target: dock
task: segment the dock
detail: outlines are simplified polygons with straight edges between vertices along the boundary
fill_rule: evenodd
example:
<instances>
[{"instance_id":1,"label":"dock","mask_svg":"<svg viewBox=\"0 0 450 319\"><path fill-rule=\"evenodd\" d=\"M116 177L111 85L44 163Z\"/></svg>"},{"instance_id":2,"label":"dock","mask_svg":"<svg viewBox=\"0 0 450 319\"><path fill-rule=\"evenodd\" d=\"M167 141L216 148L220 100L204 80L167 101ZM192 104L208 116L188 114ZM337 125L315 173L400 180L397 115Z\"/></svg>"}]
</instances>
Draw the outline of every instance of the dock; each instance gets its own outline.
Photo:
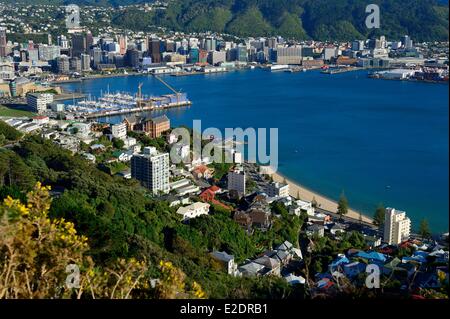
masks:
<instances>
[{"instance_id":1,"label":"dock","mask_svg":"<svg viewBox=\"0 0 450 319\"><path fill-rule=\"evenodd\" d=\"M132 108L116 110L112 111L106 111L102 112L102 111L84 115L80 114L79 116L87 119L91 119L103 117L122 115L137 113L147 112L166 109L178 107L188 106L192 105L192 101L185 101L181 102L170 103L159 107L149 106Z\"/></svg>"},{"instance_id":2,"label":"dock","mask_svg":"<svg viewBox=\"0 0 450 319\"><path fill-rule=\"evenodd\" d=\"M328 75L343 73L355 71L362 70L365 68L355 67L340 67L338 68L334 68L326 70L321 71L322 74L330 74Z\"/></svg>"}]
</instances>

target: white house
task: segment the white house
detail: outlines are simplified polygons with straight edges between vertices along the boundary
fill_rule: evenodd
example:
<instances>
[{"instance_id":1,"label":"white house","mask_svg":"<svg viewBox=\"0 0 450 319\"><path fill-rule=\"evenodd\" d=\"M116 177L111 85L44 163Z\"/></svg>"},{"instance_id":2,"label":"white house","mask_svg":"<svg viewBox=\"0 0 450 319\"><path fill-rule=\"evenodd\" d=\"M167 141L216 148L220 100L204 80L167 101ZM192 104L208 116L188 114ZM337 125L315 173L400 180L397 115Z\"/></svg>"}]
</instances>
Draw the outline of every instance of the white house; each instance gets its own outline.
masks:
<instances>
[{"instance_id":1,"label":"white house","mask_svg":"<svg viewBox=\"0 0 450 319\"><path fill-rule=\"evenodd\" d=\"M215 251L211 253L212 257L224 265L225 269L226 269L228 274L234 276L238 276L239 273L237 269L237 264L235 263L234 256L228 254L225 252Z\"/></svg>"},{"instance_id":2,"label":"white house","mask_svg":"<svg viewBox=\"0 0 450 319\"><path fill-rule=\"evenodd\" d=\"M303 212L307 213L308 216L314 216L314 207L313 207L311 202L309 202L301 200L296 200L291 206L289 210L290 213L295 215L298 216Z\"/></svg>"},{"instance_id":3,"label":"white house","mask_svg":"<svg viewBox=\"0 0 450 319\"><path fill-rule=\"evenodd\" d=\"M177 213L183 216L183 221L198 217L202 215L207 215L209 211L210 205L210 204L205 203L197 202L185 207L180 207L177 211Z\"/></svg>"},{"instance_id":4,"label":"white house","mask_svg":"<svg viewBox=\"0 0 450 319\"><path fill-rule=\"evenodd\" d=\"M276 182L272 182L267 188L267 190L266 190L269 197L289 197L289 185L287 184L280 183Z\"/></svg>"}]
</instances>

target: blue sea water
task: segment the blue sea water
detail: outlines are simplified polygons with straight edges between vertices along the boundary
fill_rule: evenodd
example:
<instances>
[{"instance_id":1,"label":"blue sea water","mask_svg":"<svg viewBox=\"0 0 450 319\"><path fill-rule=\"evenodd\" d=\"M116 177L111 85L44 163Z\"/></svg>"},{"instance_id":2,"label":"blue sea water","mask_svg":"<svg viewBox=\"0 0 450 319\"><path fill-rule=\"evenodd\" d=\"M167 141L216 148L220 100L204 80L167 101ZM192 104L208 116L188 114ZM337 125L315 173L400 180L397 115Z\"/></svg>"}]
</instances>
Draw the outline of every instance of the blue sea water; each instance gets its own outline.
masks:
<instances>
[{"instance_id":1,"label":"blue sea water","mask_svg":"<svg viewBox=\"0 0 450 319\"><path fill-rule=\"evenodd\" d=\"M344 191L352 207L372 216L378 203L406 211L413 221L413 227L417 228L421 218L427 218L434 233L448 231L449 211L448 193L449 189L449 142L448 137L449 85L369 79L365 71L328 75L314 71L303 73L273 73L263 70L256 69L221 74L163 78L171 85L187 93L193 105L189 107L167 110L167 114L173 125L192 125L193 119L202 119L202 128L213 127L223 129L229 127L279 128L279 172L315 191L335 199ZM172 93L153 77L145 75L91 80L65 86L70 89L99 96L102 90L136 92L139 83L143 81L143 93L156 95ZM117 122L117 117L108 121Z\"/></svg>"}]
</instances>

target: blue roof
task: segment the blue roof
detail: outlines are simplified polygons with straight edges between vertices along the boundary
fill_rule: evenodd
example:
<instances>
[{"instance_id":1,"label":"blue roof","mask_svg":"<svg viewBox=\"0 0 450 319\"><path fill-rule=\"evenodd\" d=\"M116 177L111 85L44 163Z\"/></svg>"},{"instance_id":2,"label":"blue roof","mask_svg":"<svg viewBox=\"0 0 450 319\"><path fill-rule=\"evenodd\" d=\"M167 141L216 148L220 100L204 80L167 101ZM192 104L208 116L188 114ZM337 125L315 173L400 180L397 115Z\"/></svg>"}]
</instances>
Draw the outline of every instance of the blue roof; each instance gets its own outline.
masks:
<instances>
[{"instance_id":1,"label":"blue roof","mask_svg":"<svg viewBox=\"0 0 450 319\"><path fill-rule=\"evenodd\" d=\"M372 252L368 253L363 251L359 251L356 255L358 257L370 260L374 260L384 262L386 261L386 259L385 255L382 254L377 252Z\"/></svg>"},{"instance_id":2,"label":"blue roof","mask_svg":"<svg viewBox=\"0 0 450 319\"><path fill-rule=\"evenodd\" d=\"M339 257L333 261L330 265L332 268L333 266L333 268L342 264L348 264L349 262L348 258L345 256L341 257Z\"/></svg>"}]
</instances>

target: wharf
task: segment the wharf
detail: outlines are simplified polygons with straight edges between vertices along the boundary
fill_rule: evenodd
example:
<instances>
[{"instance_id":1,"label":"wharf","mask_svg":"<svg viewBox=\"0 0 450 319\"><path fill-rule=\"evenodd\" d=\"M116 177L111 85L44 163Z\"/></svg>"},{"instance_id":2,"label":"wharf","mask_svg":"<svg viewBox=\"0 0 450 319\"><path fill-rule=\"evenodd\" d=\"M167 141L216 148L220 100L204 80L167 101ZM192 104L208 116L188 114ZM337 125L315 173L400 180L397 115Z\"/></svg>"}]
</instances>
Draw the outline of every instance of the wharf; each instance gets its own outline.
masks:
<instances>
[{"instance_id":1,"label":"wharf","mask_svg":"<svg viewBox=\"0 0 450 319\"><path fill-rule=\"evenodd\" d=\"M192 101L184 101L182 102L169 103L158 107L152 106L139 107L117 110L111 111L97 112L84 115L80 114L79 116L88 119L92 119L102 117L114 116L121 115L137 113L152 111L165 109L179 107L188 106L192 105Z\"/></svg>"}]
</instances>

